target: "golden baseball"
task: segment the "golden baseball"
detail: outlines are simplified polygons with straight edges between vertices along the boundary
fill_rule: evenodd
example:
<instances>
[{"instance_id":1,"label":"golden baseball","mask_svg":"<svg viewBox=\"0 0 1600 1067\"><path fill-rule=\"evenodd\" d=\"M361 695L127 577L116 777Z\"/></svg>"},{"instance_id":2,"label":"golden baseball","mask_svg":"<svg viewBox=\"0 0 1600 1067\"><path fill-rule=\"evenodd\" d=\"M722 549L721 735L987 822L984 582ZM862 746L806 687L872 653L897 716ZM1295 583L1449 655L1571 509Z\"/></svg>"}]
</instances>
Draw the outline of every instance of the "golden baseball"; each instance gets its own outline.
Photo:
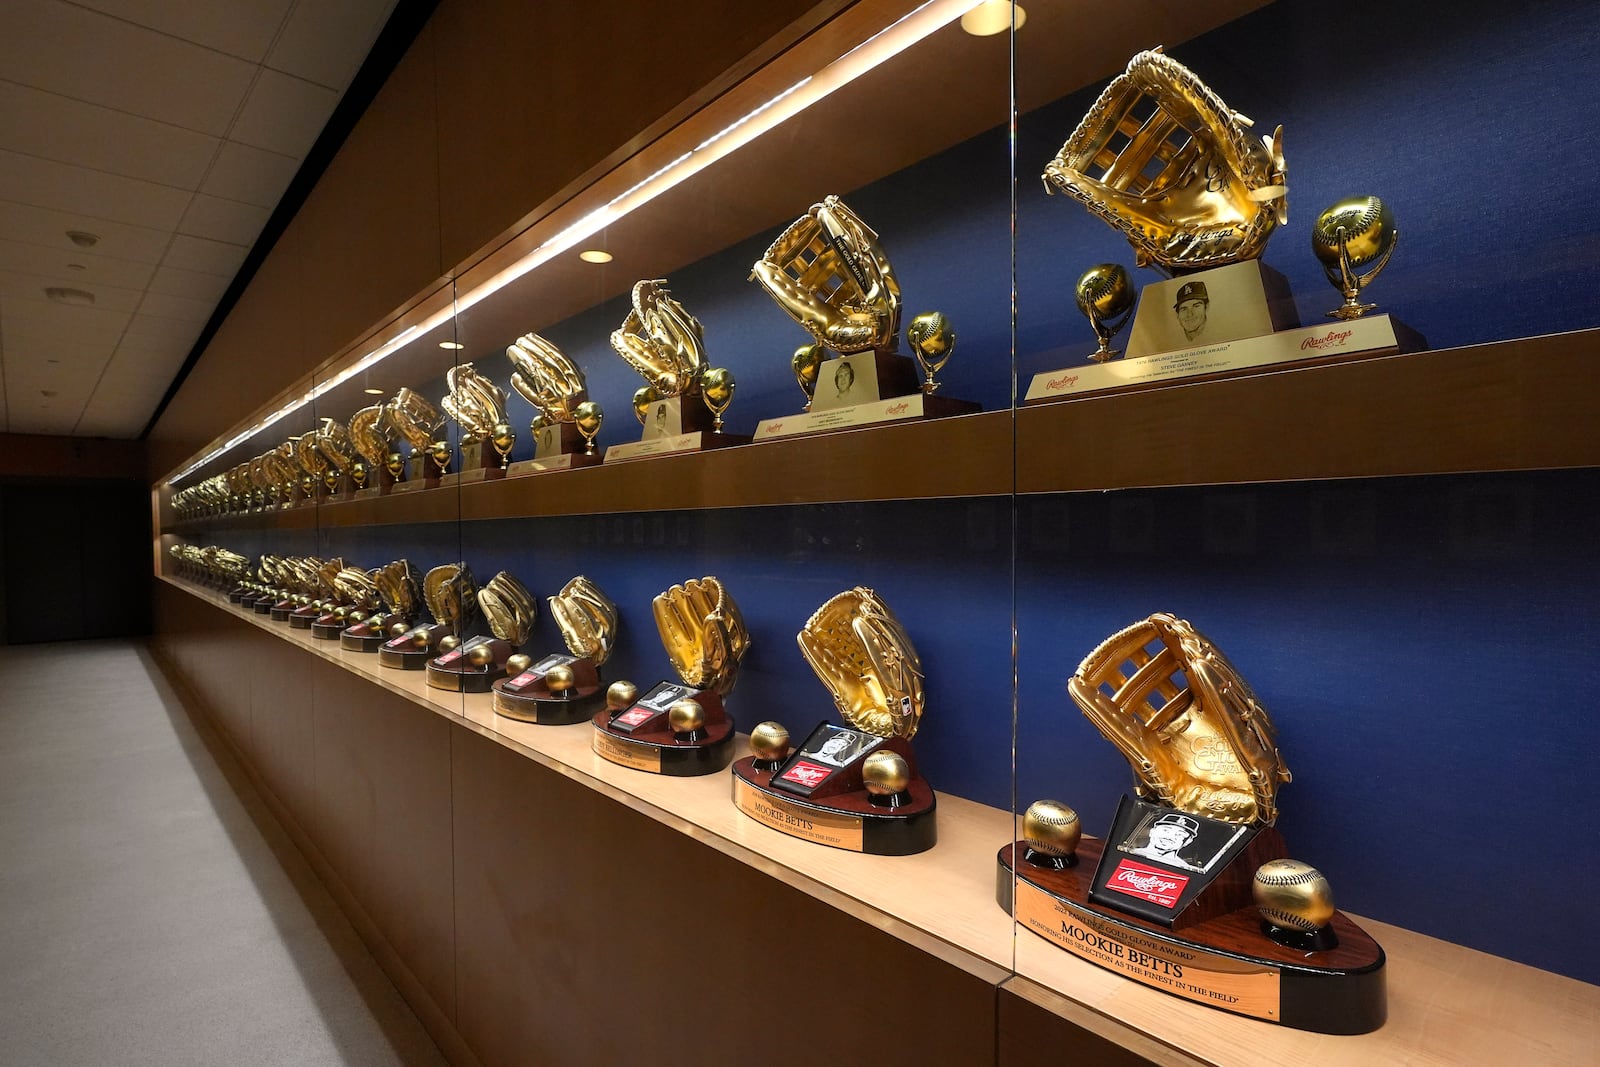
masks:
<instances>
[{"instance_id":1,"label":"golden baseball","mask_svg":"<svg viewBox=\"0 0 1600 1067\"><path fill-rule=\"evenodd\" d=\"M551 694L557 695L565 693L572 689L575 683L575 675L570 666L558 665L551 668L545 675L544 679L546 687Z\"/></svg>"},{"instance_id":2,"label":"golden baseball","mask_svg":"<svg viewBox=\"0 0 1600 1067\"><path fill-rule=\"evenodd\" d=\"M513 676L519 675L528 669L532 662L532 657L525 653L517 653L509 657L507 661L507 673Z\"/></svg>"},{"instance_id":3,"label":"golden baseball","mask_svg":"<svg viewBox=\"0 0 1600 1067\"><path fill-rule=\"evenodd\" d=\"M870 754L862 764L862 773L865 786L869 793L879 796L890 796L903 792L909 784L910 772L908 763L900 753L890 750L883 750Z\"/></svg>"},{"instance_id":4,"label":"golden baseball","mask_svg":"<svg viewBox=\"0 0 1600 1067\"><path fill-rule=\"evenodd\" d=\"M1023 818L1023 838L1028 847L1043 855L1066 857L1074 855L1082 836L1081 821L1074 809L1058 801L1045 799L1035 802L1028 807Z\"/></svg>"},{"instance_id":5,"label":"golden baseball","mask_svg":"<svg viewBox=\"0 0 1600 1067\"><path fill-rule=\"evenodd\" d=\"M787 757L791 750L791 738L786 728L778 722L768 721L755 726L750 735L750 747L756 758L765 761L781 760Z\"/></svg>"},{"instance_id":6,"label":"golden baseball","mask_svg":"<svg viewBox=\"0 0 1600 1067\"><path fill-rule=\"evenodd\" d=\"M1269 923L1280 928L1311 932L1326 926L1336 911L1330 885L1320 871L1306 863L1290 859L1276 859L1260 865L1254 877L1253 897L1260 914Z\"/></svg>"},{"instance_id":7,"label":"golden baseball","mask_svg":"<svg viewBox=\"0 0 1600 1067\"><path fill-rule=\"evenodd\" d=\"M614 683L608 688L606 697L608 709L613 712L619 712L632 706L637 700L639 695L637 686L629 681L619 681Z\"/></svg>"},{"instance_id":8,"label":"golden baseball","mask_svg":"<svg viewBox=\"0 0 1600 1067\"><path fill-rule=\"evenodd\" d=\"M704 724L704 711L698 702L686 699L674 702L668 709L669 724L674 732L680 734L692 732L701 728Z\"/></svg>"},{"instance_id":9,"label":"golden baseball","mask_svg":"<svg viewBox=\"0 0 1600 1067\"><path fill-rule=\"evenodd\" d=\"M494 652L492 647L486 644L480 644L472 647L467 654L467 660L472 666L480 668L486 667L494 661Z\"/></svg>"}]
</instances>

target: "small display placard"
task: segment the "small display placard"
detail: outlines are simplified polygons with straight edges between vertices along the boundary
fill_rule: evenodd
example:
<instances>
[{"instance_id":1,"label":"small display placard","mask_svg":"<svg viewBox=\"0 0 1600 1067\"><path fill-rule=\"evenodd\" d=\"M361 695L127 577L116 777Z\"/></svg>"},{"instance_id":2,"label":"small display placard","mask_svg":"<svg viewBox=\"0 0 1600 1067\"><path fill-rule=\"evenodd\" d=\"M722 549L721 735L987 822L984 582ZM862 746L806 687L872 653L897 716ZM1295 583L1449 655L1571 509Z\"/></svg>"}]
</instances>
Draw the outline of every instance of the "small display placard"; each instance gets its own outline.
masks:
<instances>
[{"instance_id":1,"label":"small display placard","mask_svg":"<svg viewBox=\"0 0 1600 1067\"><path fill-rule=\"evenodd\" d=\"M565 654L550 654L533 664L523 672L505 682L502 688L514 692L519 692L537 683L555 666L568 665L576 662L576 658Z\"/></svg>"},{"instance_id":2,"label":"small display placard","mask_svg":"<svg viewBox=\"0 0 1600 1067\"><path fill-rule=\"evenodd\" d=\"M862 731L824 722L813 729L799 749L773 775L771 786L805 797L812 796L847 768L864 758L884 742L884 738Z\"/></svg>"},{"instance_id":3,"label":"small display placard","mask_svg":"<svg viewBox=\"0 0 1600 1067\"><path fill-rule=\"evenodd\" d=\"M864 851L863 820L859 817L841 813L824 811L767 794L738 776L733 776L733 800L740 811L763 824L792 836L830 846L857 852Z\"/></svg>"},{"instance_id":4,"label":"small display placard","mask_svg":"<svg viewBox=\"0 0 1600 1067\"><path fill-rule=\"evenodd\" d=\"M609 735L601 729L597 728L592 731L592 748L595 753L610 762L634 769L657 773L661 772L661 755L659 749Z\"/></svg>"}]
</instances>

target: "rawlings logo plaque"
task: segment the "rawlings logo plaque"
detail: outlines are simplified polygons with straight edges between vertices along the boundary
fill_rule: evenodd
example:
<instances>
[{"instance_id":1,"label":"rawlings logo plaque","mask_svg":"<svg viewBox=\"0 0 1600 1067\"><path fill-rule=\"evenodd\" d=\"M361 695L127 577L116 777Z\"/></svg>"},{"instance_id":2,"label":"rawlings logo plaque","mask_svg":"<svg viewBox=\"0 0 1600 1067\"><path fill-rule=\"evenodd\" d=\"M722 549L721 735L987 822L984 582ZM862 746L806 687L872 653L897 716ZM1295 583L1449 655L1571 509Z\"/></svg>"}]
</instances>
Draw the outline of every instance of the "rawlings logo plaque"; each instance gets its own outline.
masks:
<instances>
[{"instance_id":1,"label":"rawlings logo plaque","mask_svg":"<svg viewBox=\"0 0 1600 1067\"><path fill-rule=\"evenodd\" d=\"M1189 876L1161 870L1124 858L1120 862L1106 883L1106 889L1144 900L1169 909L1176 905L1189 881Z\"/></svg>"},{"instance_id":2,"label":"rawlings logo plaque","mask_svg":"<svg viewBox=\"0 0 1600 1067\"><path fill-rule=\"evenodd\" d=\"M791 767L781 776L781 780L790 781L807 788L814 788L832 773L834 769L803 760Z\"/></svg>"}]
</instances>

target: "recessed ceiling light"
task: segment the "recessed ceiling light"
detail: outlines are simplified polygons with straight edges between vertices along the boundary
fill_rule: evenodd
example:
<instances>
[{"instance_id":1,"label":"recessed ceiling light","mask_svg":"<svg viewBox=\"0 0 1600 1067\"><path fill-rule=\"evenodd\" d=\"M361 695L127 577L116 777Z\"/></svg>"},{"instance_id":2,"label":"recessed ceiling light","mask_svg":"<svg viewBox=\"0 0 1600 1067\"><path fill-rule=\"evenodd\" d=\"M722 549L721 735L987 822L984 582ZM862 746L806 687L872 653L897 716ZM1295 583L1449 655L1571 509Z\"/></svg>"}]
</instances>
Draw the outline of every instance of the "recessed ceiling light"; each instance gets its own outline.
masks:
<instances>
[{"instance_id":1,"label":"recessed ceiling light","mask_svg":"<svg viewBox=\"0 0 1600 1067\"><path fill-rule=\"evenodd\" d=\"M369 395L383 395L384 390L377 388L367 388L363 391Z\"/></svg>"},{"instance_id":2,"label":"recessed ceiling light","mask_svg":"<svg viewBox=\"0 0 1600 1067\"><path fill-rule=\"evenodd\" d=\"M613 258L612 254L603 250L595 249L591 249L579 252L579 258L586 262L600 264L611 262Z\"/></svg>"},{"instance_id":3,"label":"recessed ceiling light","mask_svg":"<svg viewBox=\"0 0 1600 1067\"><path fill-rule=\"evenodd\" d=\"M73 244L81 248L91 248L98 244L100 237L92 232L75 230L66 231L66 235Z\"/></svg>"},{"instance_id":4,"label":"recessed ceiling light","mask_svg":"<svg viewBox=\"0 0 1600 1067\"><path fill-rule=\"evenodd\" d=\"M454 351L464 349L465 345L454 341L440 341L437 346L442 349Z\"/></svg>"},{"instance_id":5,"label":"recessed ceiling light","mask_svg":"<svg viewBox=\"0 0 1600 1067\"><path fill-rule=\"evenodd\" d=\"M81 306L92 306L95 302L94 293L79 289L64 287L48 287L43 290L49 300L60 303Z\"/></svg>"},{"instance_id":6,"label":"recessed ceiling light","mask_svg":"<svg viewBox=\"0 0 1600 1067\"><path fill-rule=\"evenodd\" d=\"M962 16L960 21L963 31L975 36L990 36L1010 30L1013 24L1012 13L1013 5L1011 0L985 0ZM1015 6L1015 26L1018 30L1023 26L1026 16L1025 11L1020 4Z\"/></svg>"}]
</instances>

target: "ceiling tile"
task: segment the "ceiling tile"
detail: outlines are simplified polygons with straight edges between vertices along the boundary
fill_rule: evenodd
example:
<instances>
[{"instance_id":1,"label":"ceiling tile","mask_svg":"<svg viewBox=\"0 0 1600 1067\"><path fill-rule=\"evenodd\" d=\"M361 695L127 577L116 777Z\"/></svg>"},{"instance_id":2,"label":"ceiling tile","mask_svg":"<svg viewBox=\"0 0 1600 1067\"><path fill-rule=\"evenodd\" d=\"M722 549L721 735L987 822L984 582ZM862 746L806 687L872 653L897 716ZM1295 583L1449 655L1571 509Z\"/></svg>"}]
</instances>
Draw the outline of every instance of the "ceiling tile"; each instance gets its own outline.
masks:
<instances>
[{"instance_id":1,"label":"ceiling tile","mask_svg":"<svg viewBox=\"0 0 1600 1067\"><path fill-rule=\"evenodd\" d=\"M0 199L58 210L92 215L134 225L170 230L176 227L193 194L170 187L0 150Z\"/></svg>"},{"instance_id":2,"label":"ceiling tile","mask_svg":"<svg viewBox=\"0 0 1600 1067\"><path fill-rule=\"evenodd\" d=\"M346 0L340 4L299 3L266 61L267 66L340 91L345 89L367 55L394 6L394 0Z\"/></svg>"},{"instance_id":3,"label":"ceiling tile","mask_svg":"<svg viewBox=\"0 0 1600 1067\"><path fill-rule=\"evenodd\" d=\"M225 141L212 167L200 187L201 193L269 208L275 207L300 166L300 160L232 141Z\"/></svg>"},{"instance_id":4,"label":"ceiling tile","mask_svg":"<svg viewBox=\"0 0 1600 1067\"><path fill-rule=\"evenodd\" d=\"M139 339L147 345L170 345L183 348L186 354L202 329L202 323L142 314L136 314L128 325L126 333L129 339Z\"/></svg>"},{"instance_id":5,"label":"ceiling tile","mask_svg":"<svg viewBox=\"0 0 1600 1067\"><path fill-rule=\"evenodd\" d=\"M67 379L97 381L112 359L115 347L114 342L73 344L53 340L33 338L6 344L6 377L8 384L29 388L54 387Z\"/></svg>"},{"instance_id":6,"label":"ceiling tile","mask_svg":"<svg viewBox=\"0 0 1600 1067\"><path fill-rule=\"evenodd\" d=\"M142 416L109 414L103 415L91 415L86 411L76 424L72 432L74 437L103 438L114 440L132 440L137 438L148 418L149 410Z\"/></svg>"},{"instance_id":7,"label":"ceiling tile","mask_svg":"<svg viewBox=\"0 0 1600 1067\"><path fill-rule=\"evenodd\" d=\"M9 352L15 345L35 340L92 343L116 343L133 318L127 313L98 308L75 307L43 301L17 302L24 305L19 311L11 301L0 302L0 340Z\"/></svg>"},{"instance_id":8,"label":"ceiling tile","mask_svg":"<svg viewBox=\"0 0 1600 1067\"><path fill-rule=\"evenodd\" d=\"M128 225L80 214L60 211L0 200L0 234L22 243L84 254L66 236L67 231L88 231L101 238L92 251L96 254L147 264L160 263L170 239L170 232Z\"/></svg>"},{"instance_id":9,"label":"ceiling tile","mask_svg":"<svg viewBox=\"0 0 1600 1067\"><path fill-rule=\"evenodd\" d=\"M63 247L57 248L0 239L0 270L35 274L51 279L50 283L96 291L99 286L112 286L127 289L141 290L150 284L157 269L151 264L94 255L75 249L64 239L60 242ZM1 223L0 234L9 232ZM81 270L70 270L70 265L80 266Z\"/></svg>"},{"instance_id":10,"label":"ceiling tile","mask_svg":"<svg viewBox=\"0 0 1600 1067\"><path fill-rule=\"evenodd\" d=\"M0 70L12 81L217 136L224 135L248 89L255 68L248 62L74 5L48 1L6 5L7 32L0 39Z\"/></svg>"},{"instance_id":11,"label":"ceiling tile","mask_svg":"<svg viewBox=\"0 0 1600 1067\"><path fill-rule=\"evenodd\" d=\"M199 187L221 142L218 138L51 93L0 81L0 144L24 154L191 190Z\"/></svg>"},{"instance_id":12,"label":"ceiling tile","mask_svg":"<svg viewBox=\"0 0 1600 1067\"><path fill-rule=\"evenodd\" d=\"M149 292L206 301L214 305L220 299L230 283L230 278L217 275L184 270L168 266L157 267L148 284Z\"/></svg>"},{"instance_id":13,"label":"ceiling tile","mask_svg":"<svg viewBox=\"0 0 1600 1067\"><path fill-rule=\"evenodd\" d=\"M4 308L7 316L30 317L42 306L64 306L71 310L105 310L131 313L137 309L144 294L140 289L129 289L110 286L92 286L36 274L0 269L0 299L5 301ZM77 288L92 293L95 298L91 309L77 305L58 305L50 300L45 291L49 287Z\"/></svg>"},{"instance_id":14,"label":"ceiling tile","mask_svg":"<svg viewBox=\"0 0 1600 1067\"><path fill-rule=\"evenodd\" d=\"M210 318L215 306L215 300L199 300L178 296L148 292L143 295L143 301L138 310L140 315L149 315L181 320L202 325Z\"/></svg>"},{"instance_id":15,"label":"ceiling tile","mask_svg":"<svg viewBox=\"0 0 1600 1067\"><path fill-rule=\"evenodd\" d=\"M71 412L45 403L34 409L17 410L8 403L8 431L15 434L70 435L76 420L75 410Z\"/></svg>"},{"instance_id":16,"label":"ceiling tile","mask_svg":"<svg viewBox=\"0 0 1600 1067\"><path fill-rule=\"evenodd\" d=\"M268 69L263 69L228 136L232 140L297 158L303 158L325 125L338 99L338 94L331 89Z\"/></svg>"},{"instance_id":17,"label":"ceiling tile","mask_svg":"<svg viewBox=\"0 0 1600 1067\"><path fill-rule=\"evenodd\" d=\"M184 235L177 235L172 239L170 247L161 262L162 266L172 266L182 269L214 274L230 278L237 273L248 251L246 247Z\"/></svg>"},{"instance_id":18,"label":"ceiling tile","mask_svg":"<svg viewBox=\"0 0 1600 1067\"><path fill-rule=\"evenodd\" d=\"M230 0L226 3L174 3L170 0L76 0L80 5L201 45L255 62L263 60L291 6L292 0Z\"/></svg>"},{"instance_id":19,"label":"ceiling tile","mask_svg":"<svg viewBox=\"0 0 1600 1067\"><path fill-rule=\"evenodd\" d=\"M195 194L178 228L179 233L244 246L253 244L269 216L269 211L262 207L200 194Z\"/></svg>"}]
</instances>

